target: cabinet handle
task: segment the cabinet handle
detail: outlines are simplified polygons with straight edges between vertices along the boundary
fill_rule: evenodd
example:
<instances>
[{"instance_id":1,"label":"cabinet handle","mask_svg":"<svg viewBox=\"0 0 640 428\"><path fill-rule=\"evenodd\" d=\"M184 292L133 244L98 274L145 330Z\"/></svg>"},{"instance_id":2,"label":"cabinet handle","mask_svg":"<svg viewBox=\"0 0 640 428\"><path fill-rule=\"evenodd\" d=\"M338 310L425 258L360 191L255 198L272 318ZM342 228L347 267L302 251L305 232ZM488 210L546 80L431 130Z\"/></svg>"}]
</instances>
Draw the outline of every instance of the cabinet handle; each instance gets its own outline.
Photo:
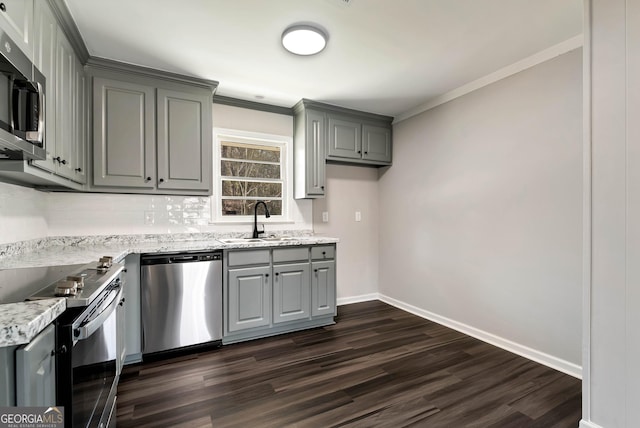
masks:
<instances>
[{"instance_id":1,"label":"cabinet handle","mask_svg":"<svg viewBox=\"0 0 640 428\"><path fill-rule=\"evenodd\" d=\"M276 271L275 276L279 276L279 272L277 272Z\"/></svg>"},{"instance_id":2,"label":"cabinet handle","mask_svg":"<svg viewBox=\"0 0 640 428\"><path fill-rule=\"evenodd\" d=\"M63 159L63 160L59 162L62 163L64 165L68 164L67 163L67 161Z\"/></svg>"},{"instance_id":3,"label":"cabinet handle","mask_svg":"<svg viewBox=\"0 0 640 428\"><path fill-rule=\"evenodd\" d=\"M79 173L83 172L82 171L82 168L76 168L75 171Z\"/></svg>"},{"instance_id":4,"label":"cabinet handle","mask_svg":"<svg viewBox=\"0 0 640 428\"><path fill-rule=\"evenodd\" d=\"M359 154L361 154L361 151L359 150L356 152Z\"/></svg>"},{"instance_id":5,"label":"cabinet handle","mask_svg":"<svg viewBox=\"0 0 640 428\"><path fill-rule=\"evenodd\" d=\"M151 177L146 177L145 182L147 182L151 181Z\"/></svg>"},{"instance_id":6,"label":"cabinet handle","mask_svg":"<svg viewBox=\"0 0 640 428\"><path fill-rule=\"evenodd\" d=\"M366 155L369 153L366 151L363 153Z\"/></svg>"},{"instance_id":7,"label":"cabinet handle","mask_svg":"<svg viewBox=\"0 0 640 428\"><path fill-rule=\"evenodd\" d=\"M159 183L163 183L164 181L163 177L162 179L161 177L159 180Z\"/></svg>"},{"instance_id":8,"label":"cabinet handle","mask_svg":"<svg viewBox=\"0 0 640 428\"><path fill-rule=\"evenodd\" d=\"M326 256L326 251L323 251L322 254L324 256Z\"/></svg>"},{"instance_id":9,"label":"cabinet handle","mask_svg":"<svg viewBox=\"0 0 640 428\"><path fill-rule=\"evenodd\" d=\"M266 276L268 279L269 275L270 274L265 274L265 278Z\"/></svg>"},{"instance_id":10,"label":"cabinet handle","mask_svg":"<svg viewBox=\"0 0 640 428\"><path fill-rule=\"evenodd\" d=\"M0 9L2 12L6 12L6 7L5 3L0 3Z\"/></svg>"},{"instance_id":11,"label":"cabinet handle","mask_svg":"<svg viewBox=\"0 0 640 428\"><path fill-rule=\"evenodd\" d=\"M55 161L56 161L60 163L62 160L59 156L56 157L52 159Z\"/></svg>"},{"instance_id":12,"label":"cabinet handle","mask_svg":"<svg viewBox=\"0 0 640 428\"><path fill-rule=\"evenodd\" d=\"M325 186L321 186L321 189L324 190L325 188Z\"/></svg>"},{"instance_id":13,"label":"cabinet handle","mask_svg":"<svg viewBox=\"0 0 640 428\"><path fill-rule=\"evenodd\" d=\"M314 273L315 271L317 274L318 270L319 269L314 269Z\"/></svg>"}]
</instances>

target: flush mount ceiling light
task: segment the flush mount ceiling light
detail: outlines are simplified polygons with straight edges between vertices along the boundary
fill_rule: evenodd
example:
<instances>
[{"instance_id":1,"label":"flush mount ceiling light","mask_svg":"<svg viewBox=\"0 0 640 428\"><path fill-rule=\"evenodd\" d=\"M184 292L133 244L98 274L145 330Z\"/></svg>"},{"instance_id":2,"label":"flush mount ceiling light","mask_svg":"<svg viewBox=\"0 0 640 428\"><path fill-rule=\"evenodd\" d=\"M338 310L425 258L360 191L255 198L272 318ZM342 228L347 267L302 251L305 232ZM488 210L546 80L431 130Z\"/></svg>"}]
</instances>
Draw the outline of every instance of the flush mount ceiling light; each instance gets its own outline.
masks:
<instances>
[{"instance_id":1,"label":"flush mount ceiling light","mask_svg":"<svg viewBox=\"0 0 640 428\"><path fill-rule=\"evenodd\" d=\"M317 54L325 48L327 41L327 36L325 32L315 26L309 25L294 25L287 28L282 35L282 44L288 51L297 55L301 55L305 56Z\"/></svg>"}]
</instances>

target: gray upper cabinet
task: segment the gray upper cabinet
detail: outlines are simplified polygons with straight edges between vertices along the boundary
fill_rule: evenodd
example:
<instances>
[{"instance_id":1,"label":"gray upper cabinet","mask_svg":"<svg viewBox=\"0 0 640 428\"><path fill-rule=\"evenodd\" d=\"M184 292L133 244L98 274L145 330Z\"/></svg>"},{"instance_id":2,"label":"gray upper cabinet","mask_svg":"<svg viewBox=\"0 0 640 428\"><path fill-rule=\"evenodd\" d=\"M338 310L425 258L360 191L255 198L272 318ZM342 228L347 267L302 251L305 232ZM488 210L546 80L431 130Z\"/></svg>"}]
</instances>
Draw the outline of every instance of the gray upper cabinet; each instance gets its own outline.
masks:
<instances>
[{"instance_id":1,"label":"gray upper cabinet","mask_svg":"<svg viewBox=\"0 0 640 428\"><path fill-rule=\"evenodd\" d=\"M362 159L362 141L361 137L362 125L359 121L347 120L338 115L328 114L328 120L329 132L327 157L338 157L352 159Z\"/></svg>"},{"instance_id":2,"label":"gray upper cabinet","mask_svg":"<svg viewBox=\"0 0 640 428\"><path fill-rule=\"evenodd\" d=\"M158 189L187 189L208 191L211 185L212 133L211 105L212 101L210 96L162 89L157 89L158 101L157 107L158 115L158 147L157 151L158 167Z\"/></svg>"},{"instance_id":3,"label":"gray upper cabinet","mask_svg":"<svg viewBox=\"0 0 640 428\"><path fill-rule=\"evenodd\" d=\"M358 114L347 112L340 113L330 112L328 116L328 132L326 160L334 162L343 162L356 164L380 166L390 165L392 160L391 118L363 113Z\"/></svg>"},{"instance_id":4,"label":"gray upper cabinet","mask_svg":"<svg viewBox=\"0 0 640 428\"><path fill-rule=\"evenodd\" d=\"M47 2L35 2L34 35L34 65L44 74L46 81L46 86L45 90L46 96L45 102L46 106L45 138L46 160L40 161L33 161L34 165L51 172L55 172L56 164L53 159L56 155L56 76L57 54L57 44L58 24Z\"/></svg>"},{"instance_id":5,"label":"gray upper cabinet","mask_svg":"<svg viewBox=\"0 0 640 428\"><path fill-rule=\"evenodd\" d=\"M19 46L20 50L32 59L34 49L33 44L32 30L34 13L34 0L2 0L3 7L0 11L0 25L14 42Z\"/></svg>"},{"instance_id":6,"label":"gray upper cabinet","mask_svg":"<svg viewBox=\"0 0 640 428\"><path fill-rule=\"evenodd\" d=\"M391 163L392 159L392 152L391 131L390 127L386 127L363 124L362 129L362 160L375 161L385 163Z\"/></svg>"},{"instance_id":7,"label":"gray upper cabinet","mask_svg":"<svg viewBox=\"0 0 640 428\"><path fill-rule=\"evenodd\" d=\"M30 43L32 47L34 65L40 70L46 79L45 88L45 141L46 159L39 161L0 161L0 176L12 176L15 181L28 183L43 187L60 187L83 190L86 182L86 122L87 112L84 68L69 39L58 22L49 1L35 1L31 7L29 2L19 0L24 6L17 7L13 6L10 10L17 10L21 7L26 11L33 6L31 13L33 19ZM8 28L3 23L3 29Z\"/></svg>"},{"instance_id":8,"label":"gray upper cabinet","mask_svg":"<svg viewBox=\"0 0 640 428\"><path fill-rule=\"evenodd\" d=\"M294 195L295 199L325 197L325 174L326 126L326 117L323 112L304 108L303 104L298 104L295 109L294 122Z\"/></svg>"},{"instance_id":9,"label":"gray upper cabinet","mask_svg":"<svg viewBox=\"0 0 640 428\"><path fill-rule=\"evenodd\" d=\"M91 188L96 191L162 194L185 194L206 195L211 193L212 155L212 96L216 81L205 84L189 84L180 79L164 79L149 70L110 62L106 64L89 62L89 72L93 79L93 180Z\"/></svg>"},{"instance_id":10,"label":"gray upper cabinet","mask_svg":"<svg viewBox=\"0 0 640 428\"><path fill-rule=\"evenodd\" d=\"M16 350L16 405L21 406L51 406L56 404L56 398L55 387L56 383L55 372L55 328L52 324L47 327L27 345L21 347Z\"/></svg>"},{"instance_id":11,"label":"gray upper cabinet","mask_svg":"<svg viewBox=\"0 0 640 428\"><path fill-rule=\"evenodd\" d=\"M294 195L296 199L325 197L325 162L353 164L367 166L389 166L392 161L392 117L378 115L339 107L304 99L294 106Z\"/></svg>"},{"instance_id":12,"label":"gray upper cabinet","mask_svg":"<svg viewBox=\"0 0 640 428\"><path fill-rule=\"evenodd\" d=\"M94 77L93 86L93 182L94 186L121 186L153 189L156 177L155 168L155 128L154 124L155 92L153 87L106 78Z\"/></svg>"}]
</instances>

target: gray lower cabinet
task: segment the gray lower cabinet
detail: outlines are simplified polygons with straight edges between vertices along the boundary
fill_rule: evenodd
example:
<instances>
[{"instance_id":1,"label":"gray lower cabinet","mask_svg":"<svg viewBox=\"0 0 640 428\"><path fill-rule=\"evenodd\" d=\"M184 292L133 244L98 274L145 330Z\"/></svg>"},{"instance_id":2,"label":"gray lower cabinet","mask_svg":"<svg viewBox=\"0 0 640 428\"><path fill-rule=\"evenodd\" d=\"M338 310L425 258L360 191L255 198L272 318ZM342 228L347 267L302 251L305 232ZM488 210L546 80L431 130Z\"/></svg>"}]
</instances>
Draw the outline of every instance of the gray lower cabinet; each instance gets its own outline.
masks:
<instances>
[{"instance_id":1,"label":"gray lower cabinet","mask_svg":"<svg viewBox=\"0 0 640 428\"><path fill-rule=\"evenodd\" d=\"M47 327L27 345L20 347L16 350L16 406L50 406L56 404L56 398L55 387L56 383L55 372L55 329L53 323Z\"/></svg>"},{"instance_id":2,"label":"gray lower cabinet","mask_svg":"<svg viewBox=\"0 0 640 428\"><path fill-rule=\"evenodd\" d=\"M124 327L125 331L124 338L124 359L123 364L136 363L142 361L142 334L141 311L140 269L140 254L133 254L126 255L125 262L124 285Z\"/></svg>"},{"instance_id":3,"label":"gray lower cabinet","mask_svg":"<svg viewBox=\"0 0 640 428\"><path fill-rule=\"evenodd\" d=\"M312 316L333 315L336 310L335 279L336 275L335 268L335 261L316 261L312 262L311 301L311 310Z\"/></svg>"},{"instance_id":4,"label":"gray lower cabinet","mask_svg":"<svg viewBox=\"0 0 640 428\"><path fill-rule=\"evenodd\" d=\"M273 266L273 320L274 324L296 320L305 319L309 318L310 314L309 300L310 290L310 267L308 263L301 263L278 265Z\"/></svg>"},{"instance_id":5,"label":"gray lower cabinet","mask_svg":"<svg viewBox=\"0 0 640 428\"><path fill-rule=\"evenodd\" d=\"M228 288L227 299L228 303L227 310L227 328L229 332L234 332L261 327L269 326L271 322L271 296L270 265L235 269L229 269L227 277Z\"/></svg>"},{"instance_id":6,"label":"gray lower cabinet","mask_svg":"<svg viewBox=\"0 0 640 428\"><path fill-rule=\"evenodd\" d=\"M186 79L171 78L163 79L152 74L144 75L149 70L111 63L89 63L89 71L92 78L93 134L93 179L91 189L96 191L161 194L180 194L207 195L211 193L212 155L212 95L216 82L208 84L185 83Z\"/></svg>"},{"instance_id":7,"label":"gray lower cabinet","mask_svg":"<svg viewBox=\"0 0 640 428\"><path fill-rule=\"evenodd\" d=\"M336 306L335 299L335 245L312 246L274 247L270 249L232 250L225 251L224 290L224 332L223 343L230 343L278 334L302 329L332 324ZM312 262L312 256L320 260ZM315 268L320 272L311 272Z\"/></svg>"}]
</instances>

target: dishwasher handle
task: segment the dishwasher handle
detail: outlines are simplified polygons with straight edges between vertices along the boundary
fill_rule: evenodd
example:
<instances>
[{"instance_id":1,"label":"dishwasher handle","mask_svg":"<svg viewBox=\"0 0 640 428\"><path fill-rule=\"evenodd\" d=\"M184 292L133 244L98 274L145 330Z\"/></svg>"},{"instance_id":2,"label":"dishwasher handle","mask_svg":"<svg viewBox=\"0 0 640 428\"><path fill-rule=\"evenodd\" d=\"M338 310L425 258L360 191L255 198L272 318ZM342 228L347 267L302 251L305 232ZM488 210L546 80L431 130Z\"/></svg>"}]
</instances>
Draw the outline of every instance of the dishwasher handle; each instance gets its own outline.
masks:
<instances>
[{"instance_id":1,"label":"dishwasher handle","mask_svg":"<svg viewBox=\"0 0 640 428\"><path fill-rule=\"evenodd\" d=\"M200 253L184 253L162 254L144 254L141 258L141 265L172 264L187 263L203 261L222 261L222 252L218 250L219 251Z\"/></svg>"},{"instance_id":2,"label":"dishwasher handle","mask_svg":"<svg viewBox=\"0 0 640 428\"><path fill-rule=\"evenodd\" d=\"M175 256L169 257L169 263L177 263L192 262L197 261L199 260L198 256L194 255L178 255L180 256Z\"/></svg>"}]
</instances>

